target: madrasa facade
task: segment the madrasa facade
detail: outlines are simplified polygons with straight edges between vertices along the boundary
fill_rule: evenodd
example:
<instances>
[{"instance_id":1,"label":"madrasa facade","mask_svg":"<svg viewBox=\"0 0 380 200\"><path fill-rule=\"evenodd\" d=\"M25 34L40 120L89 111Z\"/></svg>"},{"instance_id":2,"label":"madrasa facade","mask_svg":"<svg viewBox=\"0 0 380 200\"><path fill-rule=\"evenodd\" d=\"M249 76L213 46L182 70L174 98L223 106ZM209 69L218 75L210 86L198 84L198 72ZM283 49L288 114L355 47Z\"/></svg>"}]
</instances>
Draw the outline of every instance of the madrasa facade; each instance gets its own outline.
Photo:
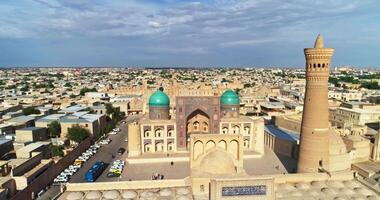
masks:
<instances>
[{"instance_id":1,"label":"madrasa facade","mask_svg":"<svg viewBox=\"0 0 380 200\"><path fill-rule=\"evenodd\" d=\"M135 126L130 127L129 134L129 157L136 157L141 155L154 153L159 154L166 154L182 152L189 152L190 148L190 139L191 135L197 134L210 135L208 134L225 135L233 134L242 136L239 143L244 151L259 154L264 153L264 121L260 118L252 118L240 115L240 100L238 95L231 89L226 90L221 96L176 96L176 109L171 109L170 99L161 87L149 97L149 112L135 124ZM176 110L171 115L170 110Z\"/></svg>"}]
</instances>

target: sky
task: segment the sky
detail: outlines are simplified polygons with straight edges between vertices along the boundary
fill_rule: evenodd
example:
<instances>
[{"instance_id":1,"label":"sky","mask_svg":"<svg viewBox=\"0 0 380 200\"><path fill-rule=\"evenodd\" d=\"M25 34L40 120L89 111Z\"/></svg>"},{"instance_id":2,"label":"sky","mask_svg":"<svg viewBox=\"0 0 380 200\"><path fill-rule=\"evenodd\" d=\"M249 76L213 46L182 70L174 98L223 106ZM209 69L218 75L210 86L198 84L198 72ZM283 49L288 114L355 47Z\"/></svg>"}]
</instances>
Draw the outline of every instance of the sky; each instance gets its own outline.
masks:
<instances>
[{"instance_id":1,"label":"sky","mask_svg":"<svg viewBox=\"0 0 380 200\"><path fill-rule=\"evenodd\" d=\"M324 36L325 46L335 48L332 66L380 67L380 2L376 0L214 0L197 1L176 0L0 0L0 67L55 66L66 66L77 67L81 66L156 67L269 67L279 66L288 67L304 67L303 48L312 47L318 33Z\"/></svg>"}]
</instances>

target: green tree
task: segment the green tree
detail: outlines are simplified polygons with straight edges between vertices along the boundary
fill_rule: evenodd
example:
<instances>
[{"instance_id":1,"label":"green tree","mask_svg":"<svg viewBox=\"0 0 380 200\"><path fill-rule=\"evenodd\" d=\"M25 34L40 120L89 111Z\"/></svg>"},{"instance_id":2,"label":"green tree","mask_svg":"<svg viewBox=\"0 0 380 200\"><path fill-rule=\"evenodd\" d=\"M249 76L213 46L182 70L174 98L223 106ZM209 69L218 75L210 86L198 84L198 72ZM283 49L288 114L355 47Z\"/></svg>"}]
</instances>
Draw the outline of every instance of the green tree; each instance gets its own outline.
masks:
<instances>
[{"instance_id":1,"label":"green tree","mask_svg":"<svg viewBox=\"0 0 380 200\"><path fill-rule=\"evenodd\" d=\"M85 128L78 125L74 125L74 126L68 129L67 139L68 137L68 139L78 143L82 142L85 139L90 136L90 134L89 130Z\"/></svg>"},{"instance_id":2,"label":"green tree","mask_svg":"<svg viewBox=\"0 0 380 200\"><path fill-rule=\"evenodd\" d=\"M60 145L60 146L50 144L49 146L51 153L53 157L57 156L62 157L64 156L64 152L63 151L64 147Z\"/></svg>"},{"instance_id":3,"label":"green tree","mask_svg":"<svg viewBox=\"0 0 380 200\"><path fill-rule=\"evenodd\" d=\"M48 124L48 128L50 135L50 137L54 137L58 136L61 131L61 127L59 122L56 120L53 121Z\"/></svg>"},{"instance_id":4,"label":"green tree","mask_svg":"<svg viewBox=\"0 0 380 200\"><path fill-rule=\"evenodd\" d=\"M34 108L35 107L26 107L28 108L23 108L22 111L24 115L39 114L40 114L40 111L39 110Z\"/></svg>"},{"instance_id":5,"label":"green tree","mask_svg":"<svg viewBox=\"0 0 380 200\"><path fill-rule=\"evenodd\" d=\"M25 92L29 90L29 87L26 85L24 86L19 90Z\"/></svg>"},{"instance_id":6,"label":"green tree","mask_svg":"<svg viewBox=\"0 0 380 200\"><path fill-rule=\"evenodd\" d=\"M378 82L365 82L361 84L362 89L363 88L372 89L380 89Z\"/></svg>"},{"instance_id":7,"label":"green tree","mask_svg":"<svg viewBox=\"0 0 380 200\"><path fill-rule=\"evenodd\" d=\"M329 77L329 81L327 82L334 84L336 87L338 85L339 81L339 79L334 77Z\"/></svg>"},{"instance_id":8,"label":"green tree","mask_svg":"<svg viewBox=\"0 0 380 200\"><path fill-rule=\"evenodd\" d=\"M108 103L106 104L105 105L106 109L106 113L107 115L111 115L114 111L114 109L112 105L113 104Z\"/></svg>"},{"instance_id":9,"label":"green tree","mask_svg":"<svg viewBox=\"0 0 380 200\"><path fill-rule=\"evenodd\" d=\"M254 87L255 84L253 83L245 83L244 86L244 88Z\"/></svg>"},{"instance_id":10,"label":"green tree","mask_svg":"<svg viewBox=\"0 0 380 200\"><path fill-rule=\"evenodd\" d=\"M80 95L83 96L84 96L86 92L97 92L96 88L89 88L85 87L80 90Z\"/></svg>"},{"instance_id":11,"label":"green tree","mask_svg":"<svg viewBox=\"0 0 380 200\"><path fill-rule=\"evenodd\" d=\"M72 85L68 82L67 81L64 85L64 87L70 87L71 89Z\"/></svg>"}]
</instances>

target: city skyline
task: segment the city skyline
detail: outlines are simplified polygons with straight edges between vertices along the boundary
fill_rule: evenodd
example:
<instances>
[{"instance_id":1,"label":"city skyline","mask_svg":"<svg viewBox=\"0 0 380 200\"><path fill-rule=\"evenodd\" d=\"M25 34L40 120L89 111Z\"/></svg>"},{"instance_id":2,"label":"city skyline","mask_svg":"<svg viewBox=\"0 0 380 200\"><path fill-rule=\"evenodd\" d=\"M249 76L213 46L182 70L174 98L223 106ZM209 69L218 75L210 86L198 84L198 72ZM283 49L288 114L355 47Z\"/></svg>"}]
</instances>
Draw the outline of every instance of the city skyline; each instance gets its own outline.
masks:
<instances>
[{"instance_id":1,"label":"city skyline","mask_svg":"<svg viewBox=\"0 0 380 200\"><path fill-rule=\"evenodd\" d=\"M93 1L55 0L13 1L8 0L0 2L0 24L3 28L0 32L0 67L31 66L101 66L180 67L199 67L298 66L304 66L302 47L311 47L310 40L320 33L327 39L326 47L334 47L336 51L332 66L380 67L376 53L380 51L380 46L376 45L380 40L380 25L376 22L380 15L376 12L380 6L372 0L346 2L325 0L314 3L295 1L279 2L274 0L268 1L244 1L226 0L204 1L163 0L157 1L146 0L142 1Z\"/></svg>"}]
</instances>

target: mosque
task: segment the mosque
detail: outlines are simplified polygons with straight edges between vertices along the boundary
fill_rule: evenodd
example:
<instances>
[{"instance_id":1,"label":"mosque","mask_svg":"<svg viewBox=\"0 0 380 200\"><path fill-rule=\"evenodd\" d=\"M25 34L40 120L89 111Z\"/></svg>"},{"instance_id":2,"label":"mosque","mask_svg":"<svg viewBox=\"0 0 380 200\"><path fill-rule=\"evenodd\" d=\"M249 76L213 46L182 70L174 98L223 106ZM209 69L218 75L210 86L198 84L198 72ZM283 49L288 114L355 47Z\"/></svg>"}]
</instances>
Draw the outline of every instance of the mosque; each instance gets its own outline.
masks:
<instances>
[{"instance_id":1,"label":"mosque","mask_svg":"<svg viewBox=\"0 0 380 200\"><path fill-rule=\"evenodd\" d=\"M274 160L259 160L274 152L265 148L264 144L277 142L264 137L264 121L260 118L251 118L239 115L240 103L239 96L231 90L227 90L220 96L177 96L175 108L171 108L170 100L162 88L153 93L149 99L149 113L139 120L128 125L128 165L133 158L139 159L150 158L155 155L164 163L166 157L172 159L174 155L181 155L188 160L189 168L182 168L177 170L190 170L185 178L152 181L148 180L140 180L94 183L71 183L66 185L66 192L58 199L63 200L86 199L136 199L225 200L300 200L309 199L313 200L322 199L380 199L376 190L365 184L359 179L355 178L351 166L351 161L344 143L341 138L332 131L328 122L328 81L330 70L330 61L335 49L325 48L322 37L318 36L313 47L304 49L306 61L306 90L301 129L301 133L296 174L285 171L281 173L266 170L272 167ZM248 172L248 168L261 164L265 167L256 170L254 174Z\"/></svg>"},{"instance_id":2,"label":"mosque","mask_svg":"<svg viewBox=\"0 0 380 200\"><path fill-rule=\"evenodd\" d=\"M224 135L241 135L241 143L239 142L245 152L254 152L260 154L264 153L264 130L263 132L264 121L260 118L251 118L239 115L240 101L239 97L235 92L230 89L226 90L221 96L178 96L176 99L176 113L170 116L170 99L161 88L152 94L149 100L149 114L142 118L136 126L129 131L129 157L135 157L144 154L152 154L150 153L162 154L182 152L189 152L191 135L198 134L202 134L207 135L211 134Z\"/></svg>"}]
</instances>

